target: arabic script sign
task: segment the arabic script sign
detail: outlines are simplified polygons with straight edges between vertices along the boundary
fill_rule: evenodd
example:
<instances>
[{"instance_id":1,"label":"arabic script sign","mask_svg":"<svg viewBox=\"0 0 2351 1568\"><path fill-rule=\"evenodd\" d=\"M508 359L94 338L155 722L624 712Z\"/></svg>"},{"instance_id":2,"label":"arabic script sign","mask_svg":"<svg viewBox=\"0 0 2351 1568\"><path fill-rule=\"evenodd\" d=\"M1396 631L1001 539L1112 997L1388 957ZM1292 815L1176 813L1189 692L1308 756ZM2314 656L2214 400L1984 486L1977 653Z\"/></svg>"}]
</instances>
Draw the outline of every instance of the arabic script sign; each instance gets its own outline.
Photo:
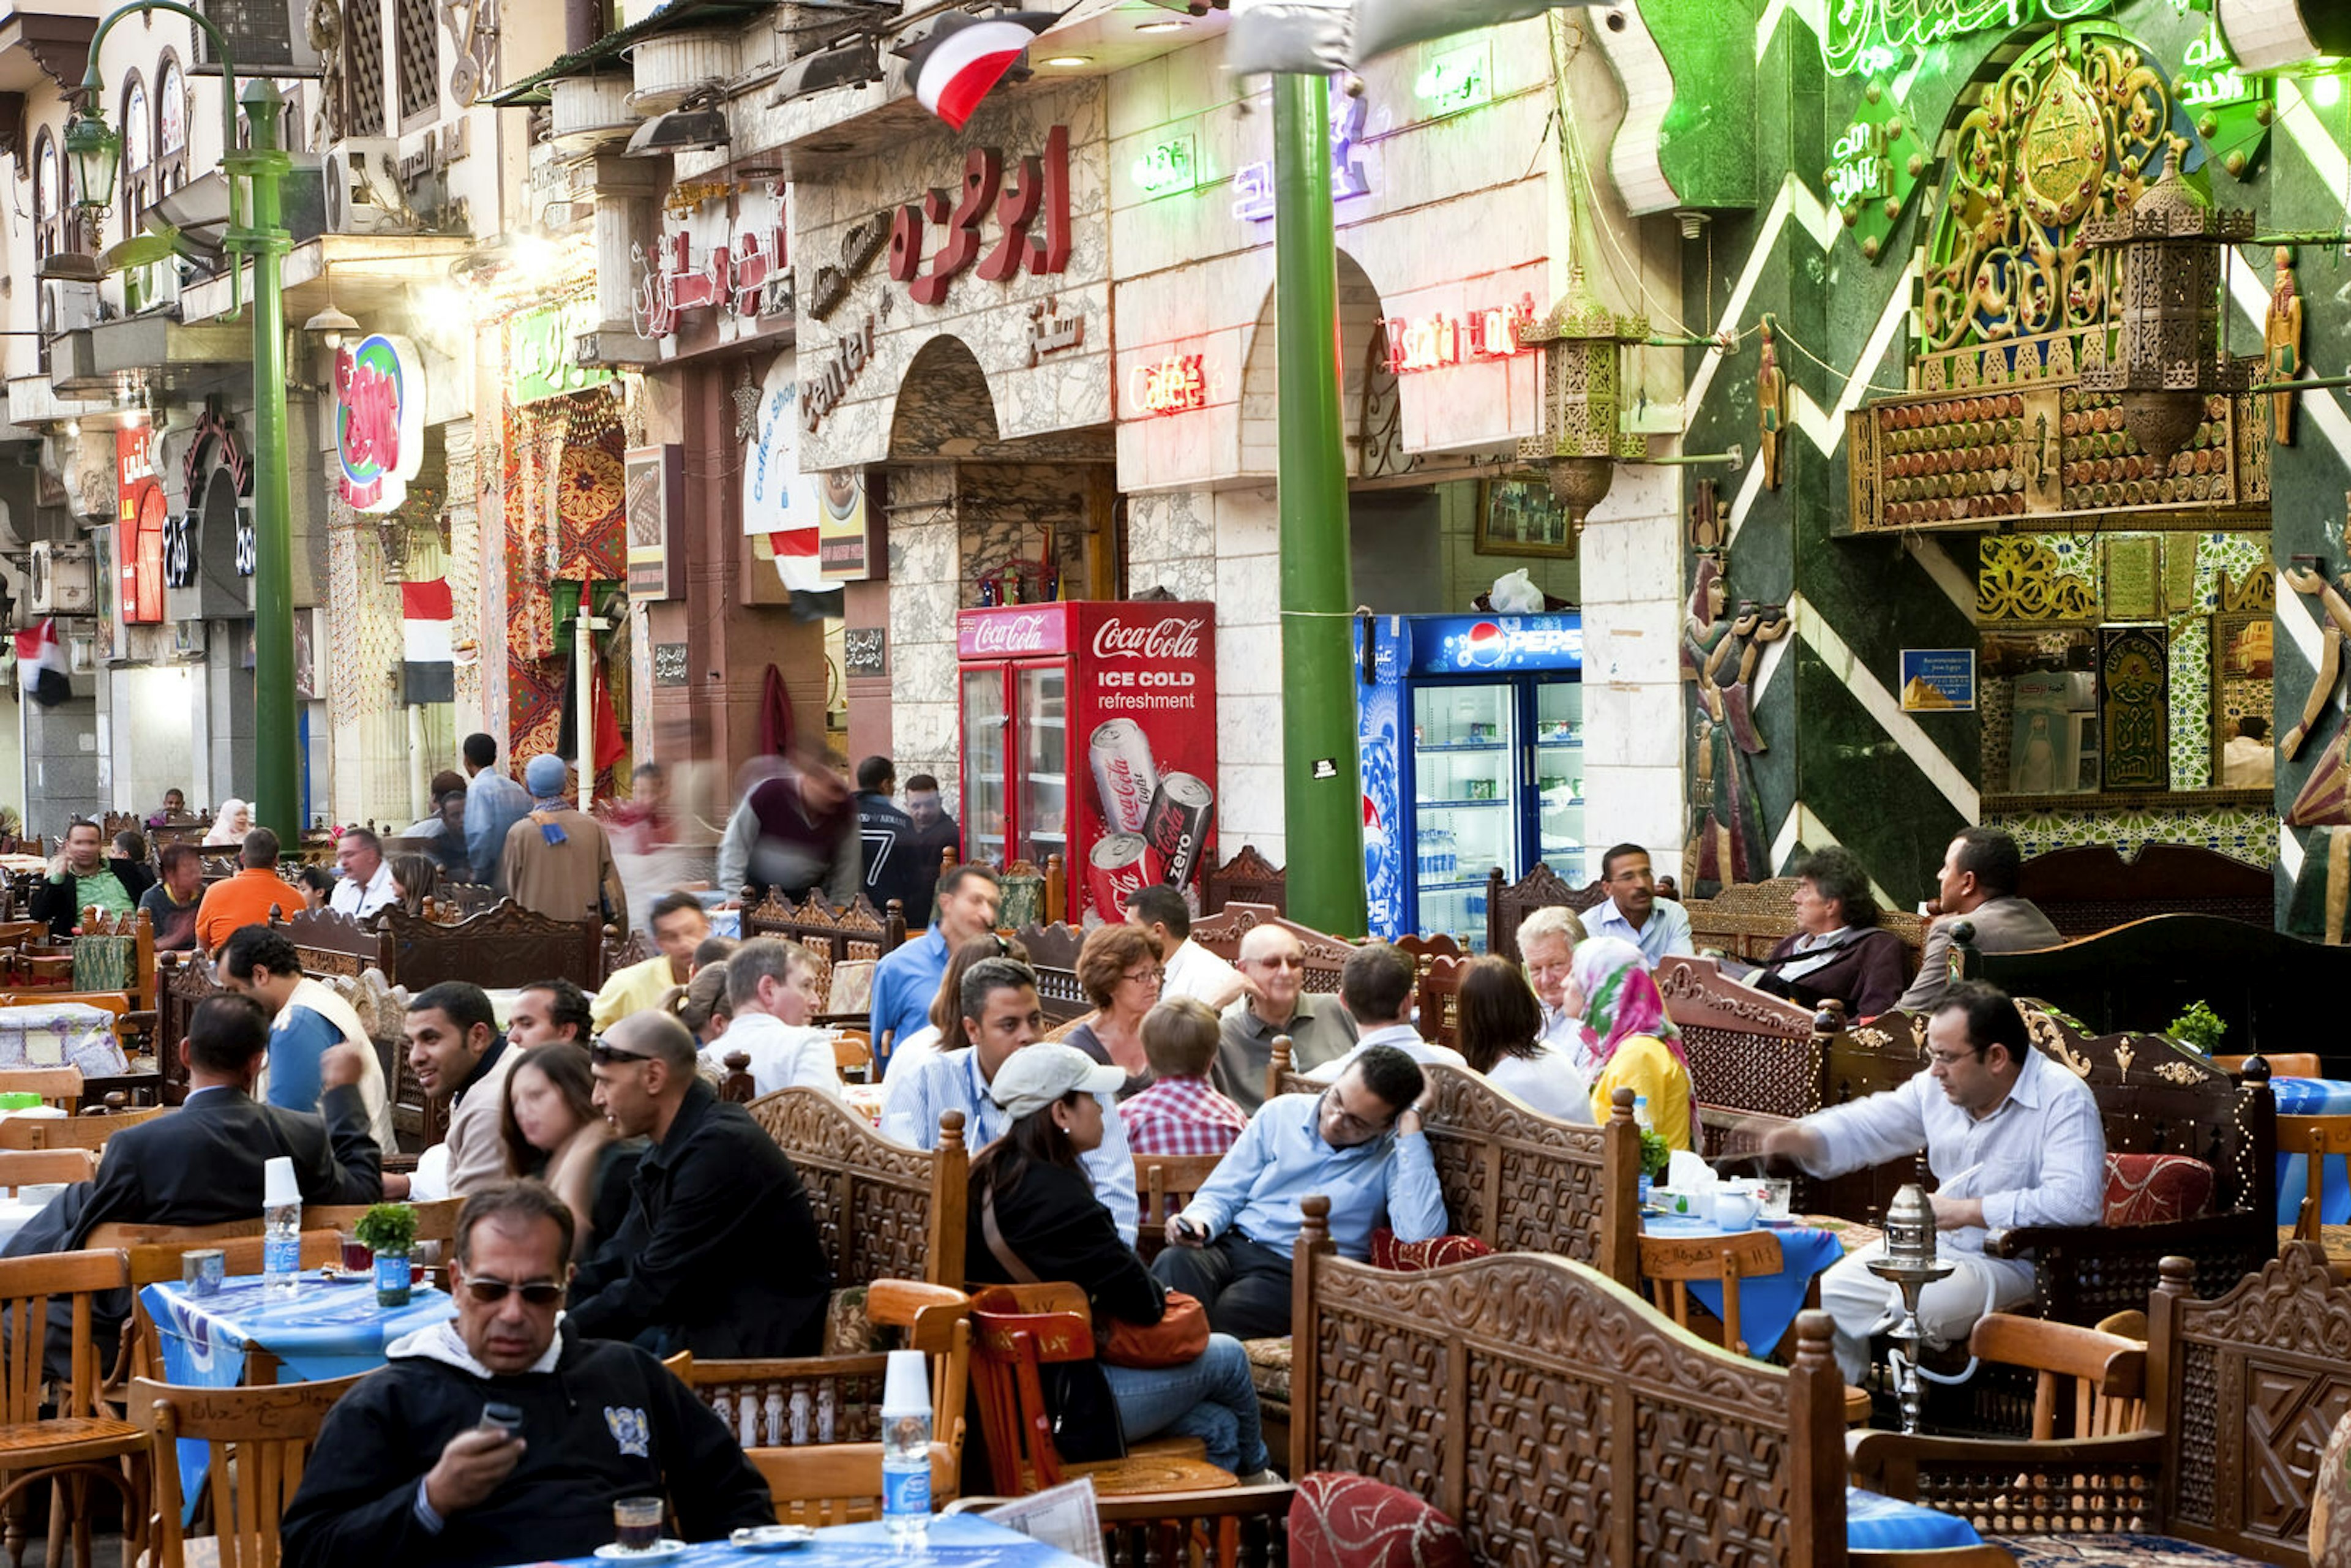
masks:
<instances>
[{"instance_id":1,"label":"arabic script sign","mask_svg":"<svg viewBox=\"0 0 2351 1568\"><path fill-rule=\"evenodd\" d=\"M405 486L421 469L423 455L423 387L422 358L407 339L376 333L338 352L334 382L340 494L348 505L365 514L395 510L405 498Z\"/></svg>"},{"instance_id":2,"label":"arabic script sign","mask_svg":"<svg viewBox=\"0 0 2351 1568\"><path fill-rule=\"evenodd\" d=\"M584 367L573 361L572 346L576 337L595 331L599 326L593 298L582 298L526 312L514 318L510 328L511 401L520 406L611 382L617 373L606 368Z\"/></svg>"}]
</instances>

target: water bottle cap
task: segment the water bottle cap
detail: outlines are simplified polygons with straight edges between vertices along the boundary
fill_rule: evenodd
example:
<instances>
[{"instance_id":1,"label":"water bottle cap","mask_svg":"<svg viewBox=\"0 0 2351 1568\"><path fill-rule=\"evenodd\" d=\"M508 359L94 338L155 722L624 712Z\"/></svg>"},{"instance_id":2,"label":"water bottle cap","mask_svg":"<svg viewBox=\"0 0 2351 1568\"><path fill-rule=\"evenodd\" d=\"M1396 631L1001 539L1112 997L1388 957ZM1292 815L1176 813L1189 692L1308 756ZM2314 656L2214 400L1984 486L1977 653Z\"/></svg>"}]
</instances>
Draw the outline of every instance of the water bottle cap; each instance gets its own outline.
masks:
<instances>
[{"instance_id":1,"label":"water bottle cap","mask_svg":"<svg viewBox=\"0 0 2351 1568\"><path fill-rule=\"evenodd\" d=\"M268 1159L265 1165L265 1207L274 1207L287 1204L298 1204L302 1200L298 1183L291 1157L279 1156Z\"/></svg>"},{"instance_id":2,"label":"water bottle cap","mask_svg":"<svg viewBox=\"0 0 2351 1568\"><path fill-rule=\"evenodd\" d=\"M890 1350L881 1411L885 1417L917 1414L927 1415L932 1411L925 1354L918 1350Z\"/></svg>"}]
</instances>

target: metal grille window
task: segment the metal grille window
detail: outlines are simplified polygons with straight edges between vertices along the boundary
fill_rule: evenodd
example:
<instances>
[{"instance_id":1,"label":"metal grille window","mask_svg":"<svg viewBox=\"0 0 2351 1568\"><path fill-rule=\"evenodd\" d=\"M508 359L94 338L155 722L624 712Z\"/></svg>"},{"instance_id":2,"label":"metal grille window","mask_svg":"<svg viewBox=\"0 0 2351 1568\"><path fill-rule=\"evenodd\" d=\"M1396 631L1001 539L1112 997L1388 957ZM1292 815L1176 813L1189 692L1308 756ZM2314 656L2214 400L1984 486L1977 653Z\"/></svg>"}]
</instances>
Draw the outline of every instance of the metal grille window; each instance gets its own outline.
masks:
<instances>
[{"instance_id":1,"label":"metal grille window","mask_svg":"<svg viewBox=\"0 0 2351 1568\"><path fill-rule=\"evenodd\" d=\"M344 12L346 101L343 126L346 136L380 136L386 133L385 76L382 0L350 0Z\"/></svg>"},{"instance_id":2,"label":"metal grille window","mask_svg":"<svg viewBox=\"0 0 2351 1568\"><path fill-rule=\"evenodd\" d=\"M402 127L433 115L438 104L438 32L434 0L396 0L395 20L399 110Z\"/></svg>"}]
</instances>

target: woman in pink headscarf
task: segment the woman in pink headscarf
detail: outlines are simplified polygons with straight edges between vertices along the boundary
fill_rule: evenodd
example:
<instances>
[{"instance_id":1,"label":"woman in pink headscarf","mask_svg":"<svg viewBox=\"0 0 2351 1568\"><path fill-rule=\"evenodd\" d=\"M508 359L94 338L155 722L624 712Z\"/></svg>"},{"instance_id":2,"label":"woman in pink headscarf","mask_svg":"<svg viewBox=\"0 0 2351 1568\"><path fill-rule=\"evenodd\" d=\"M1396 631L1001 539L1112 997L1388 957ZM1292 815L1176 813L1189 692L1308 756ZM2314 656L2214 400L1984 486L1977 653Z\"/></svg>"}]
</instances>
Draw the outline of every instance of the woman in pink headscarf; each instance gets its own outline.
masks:
<instances>
[{"instance_id":1,"label":"woman in pink headscarf","mask_svg":"<svg viewBox=\"0 0 2351 1568\"><path fill-rule=\"evenodd\" d=\"M1640 949L1620 938L1604 936L1589 938L1575 947L1564 1002L1565 1010L1582 1021L1577 1062L1591 1082L1593 1120L1604 1126L1612 1112L1614 1091L1625 1087L1646 1100L1651 1125L1675 1148L1696 1149L1692 1081L1677 1030L1666 1015L1660 994Z\"/></svg>"}]
</instances>

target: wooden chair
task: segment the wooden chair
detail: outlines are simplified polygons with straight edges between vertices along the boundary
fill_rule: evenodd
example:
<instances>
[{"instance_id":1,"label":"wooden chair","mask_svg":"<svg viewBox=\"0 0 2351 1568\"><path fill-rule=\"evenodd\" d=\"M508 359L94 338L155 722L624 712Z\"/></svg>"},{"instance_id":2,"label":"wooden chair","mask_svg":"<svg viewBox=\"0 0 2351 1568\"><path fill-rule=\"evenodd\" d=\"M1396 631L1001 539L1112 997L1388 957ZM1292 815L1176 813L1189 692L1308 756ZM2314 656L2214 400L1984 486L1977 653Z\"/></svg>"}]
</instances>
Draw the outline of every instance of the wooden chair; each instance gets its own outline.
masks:
<instances>
[{"instance_id":1,"label":"wooden chair","mask_svg":"<svg viewBox=\"0 0 2351 1568\"><path fill-rule=\"evenodd\" d=\"M2351 1261L2351 1228L2325 1225L2321 1221L2325 1164L2330 1157L2344 1158L2351 1171L2351 1114L2279 1115L2275 1118L2277 1152L2282 1155L2306 1155L2306 1186L2294 1226L2280 1228L2280 1240L2312 1242L2324 1246L2335 1261Z\"/></svg>"},{"instance_id":2,"label":"wooden chair","mask_svg":"<svg viewBox=\"0 0 2351 1568\"><path fill-rule=\"evenodd\" d=\"M2314 1052L2279 1052L2264 1054L2263 1059L2273 1078L2288 1077L2314 1078L2323 1076L2319 1054ZM2251 1054L2232 1055L2215 1055L2210 1060L2214 1065L2232 1074L2241 1075L2252 1058Z\"/></svg>"},{"instance_id":3,"label":"wooden chair","mask_svg":"<svg viewBox=\"0 0 2351 1568\"><path fill-rule=\"evenodd\" d=\"M1129 1444L1125 1459L1077 1464L1061 1460L1042 1390L1042 1364L1089 1360L1096 1354L1090 1308L1082 1291L1069 1282L1045 1282L1034 1286L988 1286L974 1297L973 1317L977 1327L972 1368L994 1487L1006 1496L1021 1496L1084 1476L1102 1496L1212 1490L1238 1486L1238 1477L1206 1461L1196 1438Z\"/></svg>"},{"instance_id":4,"label":"wooden chair","mask_svg":"<svg viewBox=\"0 0 2351 1568\"><path fill-rule=\"evenodd\" d=\"M152 1442L156 1502L152 1520L157 1568L183 1568L193 1558L225 1568L275 1568L280 1558L279 1524L300 1483L307 1458L328 1413L365 1375L336 1379L234 1389L185 1388L139 1378L130 1387L131 1412ZM200 1555L182 1531L183 1509L176 1444L182 1440L206 1442L210 1451L206 1488L211 1501L213 1552Z\"/></svg>"},{"instance_id":5,"label":"wooden chair","mask_svg":"<svg viewBox=\"0 0 2351 1568\"><path fill-rule=\"evenodd\" d=\"M1228 904L1247 903L1270 907L1280 913L1286 906L1286 875L1282 869L1272 865L1253 845L1244 843L1229 861L1205 873L1202 878L1202 915L1219 913Z\"/></svg>"},{"instance_id":6,"label":"wooden chair","mask_svg":"<svg viewBox=\"0 0 2351 1568\"><path fill-rule=\"evenodd\" d=\"M2127 1435L2146 1430L2147 1344L2142 1340L2004 1312L1994 1312L1979 1320L1970 1336L1970 1353L1981 1360L2032 1369L2037 1375L2030 1438L2040 1442L2064 1436L2078 1439ZM2061 1393L2071 1394L2071 1432L2059 1433L2056 1419Z\"/></svg>"},{"instance_id":7,"label":"wooden chair","mask_svg":"<svg viewBox=\"0 0 2351 1568\"><path fill-rule=\"evenodd\" d=\"M1778 1236L1765 1229L1712 1237L1641 1236L1638 1246L1641 1271L1661 1307L1679 1327L1690 1328L1688 1283L1709 1281L1722 1286L1721 1337L1724 1347L1742 1355L1752 1354L1741 1333L1739 1280L1777 1273L1783 1264Z\"/></svg>"},{"instance_id":8,"label":"wooden chair","mask_svg":"<svg viewBox=\"0 0 2351 1568\"><path fill-rule=\"evenodd\" d=\"M1165 1247L1164 1222L1194 1197L1223 1160L1220 1155L1134 1155L1134 1161L1140 1217L1137 1250L1147 1261Z\"/></svg>"},{"instance_id":9,"label":"wooden chair","mask_svg":"<svg viewBox=\"0 0 2351 1568\"><path fill-rule=\"evenodd\" d=\"M75 1150L101 1151L107 1140L119 1132L166 1113L170 1107L151 1105L104 1114L87 1114L59 1119L16 1117L0 1118L0 1151Z\"/></svg>"},{"instance_id":10,"label":"wooden chair","mask_svg":"<svg viewBox=\"0 0 2351 1568\"><path fill-rule=\"evenodd\" d=\"M789 1156L805 1185L836 1289L892 1278L958 1285L964 1281L968 1175L961 1112L946 1113L936 1150L910 1149L886 1140L839 1099L816 1089L793 1086L762 1096L747 1106L750 1113Z\"/></svg>"},{"instance_id":11,"label":"wooden chair","mask_svg":"<svg viewBox=\"0 0 2351 1568\"><path fill-rule=\"evenodd\" d=\"M852 1070L870 1072L872 1063L872 1051L870 1033L854 1030L842 1030L834 1039L834 1054L837 1067L845 1075Z\"/></svg>"},{"instance_id":12,"label":"wooden chair","mask_svg":"<svg viewBox=\"0 0 2351 1568\"><path fill-rule=\"evenodd\" d=\"M416 1242L455 1243L456 1219L465 1201L460 1197L411 1204L418 1221ZM341 1206L305 1206L302 1223L306 1230L329 1230L347 1235L371 1205L349 1205Z\"/></svg>"},{"instance_id":13,"label":"wooden chair","mask_svg":"<svg viewBox=\"0 0 2351 1568\"><path fill-rule=\"evenodd\" d=\"M128 1551L139 1539L147 1507L146 1435L138 1426L112 1416L101 1401L99 1349L92 1332L93 1298L99 1292L123 1289L128 1283L127 1259L120 1250L84 1250L0 1260L0 1507L15 1516L19 1497L43 1480L55 1480L46 1563L59 1563L69 1521L77 1565L88 1568L91 1559L87 1493L93 1479L113 1488L121 1496ZM69 1301L67 1373L53 1385L43 1370L50 1306L57 1297ZM16 1525L11 1517L9 1546L16 1547Z\"/></svg>"},{"instance_id":14,"label":"wooden chair","mask_svg":"<svg viewBox=\"0 0 2351 1568\"><path fill-rule=\"evenodd\" d=\"M86 1149L68 1148L44 1152L0 1152L0 1186L13 1194L24 1186L55 1184L68 1184L94 1178L98 1163L97 1154Z\"/></svg>"},{"instance_id":15,"label":"wooden chair","mask_svg":"<svg viewBox=\"0 0 2351 1568\"><path fill-rule=\"evenodd\" d=\"M59 1107L70 1118L78 1108L83 1090L83 1073L73 1066L0 1069L0 1093L28 1092L38 1094L45 1104Z\"/></svg>"}]
</instances>

